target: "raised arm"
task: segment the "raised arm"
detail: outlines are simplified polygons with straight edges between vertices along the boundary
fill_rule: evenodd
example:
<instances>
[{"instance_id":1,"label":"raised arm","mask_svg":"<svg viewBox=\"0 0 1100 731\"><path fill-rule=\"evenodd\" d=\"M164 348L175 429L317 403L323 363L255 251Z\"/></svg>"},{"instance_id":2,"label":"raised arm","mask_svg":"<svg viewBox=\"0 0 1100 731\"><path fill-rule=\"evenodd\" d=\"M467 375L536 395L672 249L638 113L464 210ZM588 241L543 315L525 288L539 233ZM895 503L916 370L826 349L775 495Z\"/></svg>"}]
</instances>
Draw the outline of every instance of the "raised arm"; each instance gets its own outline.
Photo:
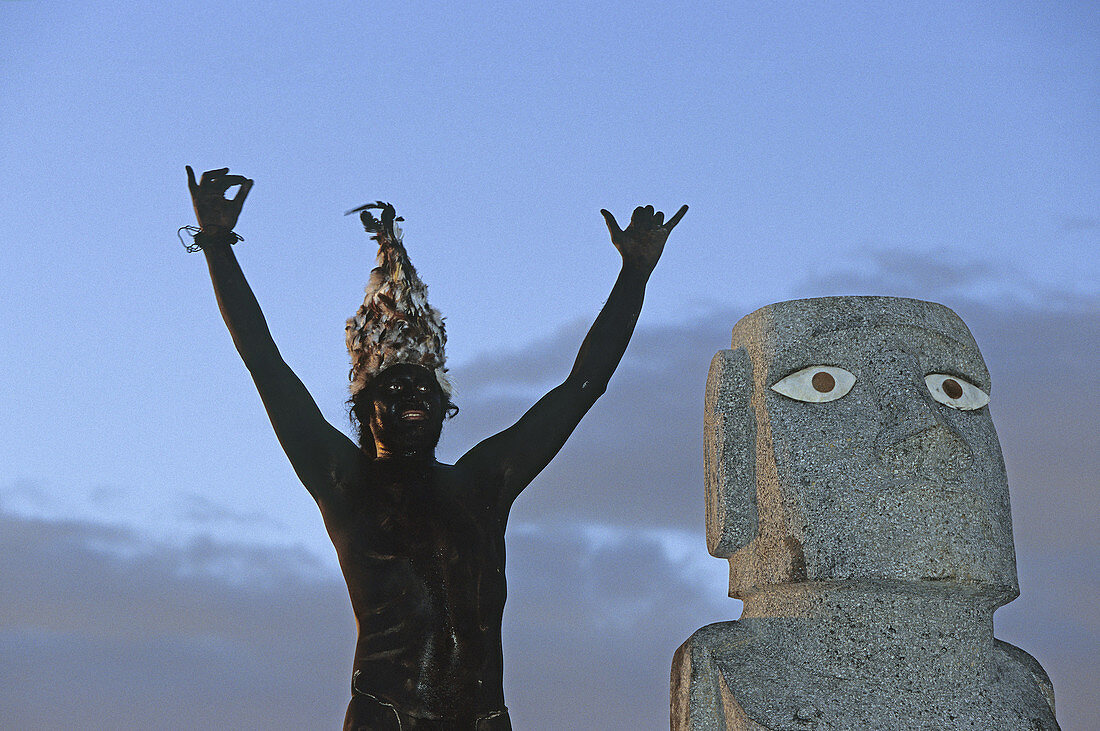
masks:
<instances>
[{"instance_id":1,"label":"raised arm","mask_svg":"<svg viewBox=\"0 0 1100 731\"><path fill-rule=\"evenodd\" d=\"M219 308L236 347L255 383L279 441L301 481L320 504L331 499L335 476L347 475L359 468L358 450L352 441L326 422L306 388L283 360L272 338L258 303L234 255L231 244L236 238L232 231L253 181L238 175L229 175L227 168L205 172L197 183L192 168L187 166L188 181L201 232L195 237L206 257ZM237 185L241 187L233 199L225 199L226 190Z\"/></svg>"},{"instance_id":2,"label":"raised arm","mask_svg":"<svg viewBox=\"0 0 1100 731\"><path fill-rule=\"evenodd\" d=\"M604 392L626 349L640 312L648 279L662 252L669 233L689 209L685 204L668 222L650 206L636 208L627 229L621 230L612 214L602 209L613 243L623 257L622 269L605 304L583 342L573 367L566 380L543 397L510 428L481 442L462 458L456 466L492 476L503 489L502 498L510 502L527 486L558 452L584 415Z\"/></svg>"}]
</instances>

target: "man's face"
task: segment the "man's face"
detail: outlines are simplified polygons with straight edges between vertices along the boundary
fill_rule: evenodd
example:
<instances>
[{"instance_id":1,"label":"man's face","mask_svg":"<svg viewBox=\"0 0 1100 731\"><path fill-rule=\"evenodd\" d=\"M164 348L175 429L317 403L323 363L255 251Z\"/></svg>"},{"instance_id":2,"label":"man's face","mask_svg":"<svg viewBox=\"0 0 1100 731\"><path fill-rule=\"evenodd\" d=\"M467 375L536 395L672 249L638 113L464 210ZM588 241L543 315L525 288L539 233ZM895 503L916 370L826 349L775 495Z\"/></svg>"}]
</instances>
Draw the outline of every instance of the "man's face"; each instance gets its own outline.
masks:
<instances>
[{"instance_id":1,"label":"man's face","mask_svg":"<svg viewBox=\"0 0 1100 731\"><path fill-rule=\"evenodd\" d=\"M379 456L432 452L439 440L444 413L442 392L434 375L423 367L411 364L396 364L386 369L373 379L369 387L372 412L369 426L377 447Z\"/></svg>"},{"instance_id":2,"label":"man's face","mask_svg":"<svg viewBox=\"0 0 1100 731\"><path fill-rule=\"evenodd\" d=\"M1006 594L1015 592L1016 580L1006 473L988 406L989 374L968 329L947 307L911 300L866 297L811 300L769 306L745 342L753 364L758 436L766 438L766 461L757 465L757 484L774 485L776 492L761 505L761 527L799 547L808 580L878 579L965 582Z\"/></svg>"}]
</instances>

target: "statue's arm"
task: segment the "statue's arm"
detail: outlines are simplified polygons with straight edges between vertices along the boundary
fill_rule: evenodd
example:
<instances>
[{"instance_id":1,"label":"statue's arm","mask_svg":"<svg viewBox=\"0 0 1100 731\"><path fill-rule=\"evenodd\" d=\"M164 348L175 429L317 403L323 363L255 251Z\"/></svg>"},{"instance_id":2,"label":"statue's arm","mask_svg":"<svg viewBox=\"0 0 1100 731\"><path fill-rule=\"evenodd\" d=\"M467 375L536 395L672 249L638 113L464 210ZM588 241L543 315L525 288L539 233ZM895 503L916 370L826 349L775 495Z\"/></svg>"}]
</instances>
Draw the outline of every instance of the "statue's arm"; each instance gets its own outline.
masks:
<instances>
[{"instance_id":1,"label":"statue's arm","mask_svg":"<svg viewBox=\"0 0 1100 731\"><path fill-rule=\"evenodd\" d=\"M359 469L358 449L353 442L326 421L302 382L284 361L271 335L259 305L241 269L230 244L234 237L230 233L252 181L238 176L225 175L225 170L205 172L199 185L195 183L193 173L188 169L195 207L202 230L197 239L203 248L219 308L238 352L253 379L279 441L299 478L318 502L323 503L332 497L335 479ZM238 184L242 186L235 199L226 201L223 194L227 188ZM228 207L235 208L235 212L220 210Z\"/></svg>"},{"instance_id":2,"label":"statue's arm","mask_svg":"<svg viewBox=\"0 0 1100 731\"><path fill-rule=\"evenodd\" d=\"M685 205L665 224L662 213L649 206L636 209L626 230L620 230L613 216L603 210L613 242L623 256L623 267L605 304L582 343L572 370L564 382L545 395L510 428L476 445L455 466L494 476L493 482L502 486L504 500L510 502L528 485L560 450L581 419L604 392L627 347L639 316L648 279L660 256L669 233L687 211Z\"/></svg>"}]
</instances>

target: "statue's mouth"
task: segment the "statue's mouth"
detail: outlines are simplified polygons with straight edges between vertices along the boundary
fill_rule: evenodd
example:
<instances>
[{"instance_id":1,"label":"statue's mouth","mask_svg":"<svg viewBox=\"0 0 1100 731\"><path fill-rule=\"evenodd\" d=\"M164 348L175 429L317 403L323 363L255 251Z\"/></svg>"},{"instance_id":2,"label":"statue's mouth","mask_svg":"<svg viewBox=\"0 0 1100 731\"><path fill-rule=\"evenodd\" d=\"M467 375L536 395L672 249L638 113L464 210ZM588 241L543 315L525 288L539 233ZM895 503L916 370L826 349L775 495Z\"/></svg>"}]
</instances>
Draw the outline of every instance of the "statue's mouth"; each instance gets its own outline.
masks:
<instances>
[{"instance_id":1,"label":"statue's mouth","mask_svg":"<svg viewBox=\"0 0 1100 731\"><path fill-rule=\"evenodd\" d=\"M400 417L402 421L423 421L428 419L428 415L426 411L418 409L410 409L402 412Z\"/></svg>"}]
</instances>

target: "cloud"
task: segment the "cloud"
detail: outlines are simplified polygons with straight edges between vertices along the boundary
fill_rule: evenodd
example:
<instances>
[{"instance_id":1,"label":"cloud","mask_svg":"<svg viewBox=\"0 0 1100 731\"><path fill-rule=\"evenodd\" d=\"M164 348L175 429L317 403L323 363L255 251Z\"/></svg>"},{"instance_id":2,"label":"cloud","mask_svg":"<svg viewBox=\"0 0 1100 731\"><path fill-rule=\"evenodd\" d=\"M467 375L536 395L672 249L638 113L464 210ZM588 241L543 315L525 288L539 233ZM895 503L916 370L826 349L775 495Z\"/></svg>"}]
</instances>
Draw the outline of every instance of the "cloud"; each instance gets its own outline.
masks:
<instances>
[{"instance_id":1,"label":"cloud","mask_svg":"<svg viewBox=\"0 0 1100 731\"><path fill-rule=\"evenodd\" d=\"M0 515L0 642L9 681L0 686L0 703L7 726L18 728L62 727L79 717L82 728L337 728L346 700L354 627L340 576L316 566L310 556L294 550L270 551L209 540L190 547L155 545L127 531L78 522L58 523ZM737 616L739 603L724 597L725 565L701 552L691 532L566 521L513 524L509 530L509 602L505 616L506 690L516 728L667 728L668 677L672 651L698 627ZM1096 616L1038 600L1026 614L998 615L999 634L1036 654L1054 678L1066 727L1088 727L1090 689L1085 687L1097 637ZM1054 575L1054 584L1077 585L1080 597L1062 596L1066 604L1096 596L1095 565L1062 558ZM1047 569L1022 560L1021 575Z\"/></svg>"},{"instance_id":2,"label":"cloud","mask_svg":"<svg viewBox=\"0 0 1100 731\"><path fill-rule=\"evenodd\" d=\"M717 310L688 324L640 329L607 393L587 416L559 456L518 500L516 509L525 521L549 516L635 525L672 525L685 529L702 530L702 396L708 364L714 352L728 345L729 330L741 313ZM962 315L975 335L993 374L993 413L1009 469L1017 523L1017 539L1033 546L1061 540L1070 545L1094 540L1087 516L1096 514L1100 499L1081 477L1100 472L1100 436L1093 426L1100 403L1096 390L1089 388L1100 347L1100 321L1090 303L1052 312L1014 303L1002 307L960 297L946 302ZM522 381L504 384L496 394L472 389L462 415L446 427L449 457L456 457L479 439L508 426L541 394ZM575 350L580 338L541 342L514 360L540 364L551 360L553 350ZM1060 528L1054 536L1046 527L1057 514ZM477 363L475 368L489 370L489 363ZM553 377L564 378L566 368Z\"/></svg>"},{"instance_id":3,"label":"cloud","mask_svg":"<svg viewBox=\"0 0 1100 731\"><path fill-rule=\"evenodd\" d=\"M1100 219L1088 216L1072 216L1065 219L1063 226L1066 231L1076 232L1081 231L1091 231L1100 228Z\"/></svg>"},{"instance_id":4,"label":"cloud","mask_svg":"<svg viewBox=\"0 0 1100 731\"><path fill-rule=\"evenodd\" d=\"M337 728L346 700L355 631L346 592L330 561L296 545L265 545L225 539L262 516L224 509L202 498L175 502L194 525L190 538L167 545L124 527L11 512L13 499L0 504L0 648L9 681L0 685L0 703L7 725L30 728L63 726L78 718L86 728L148 727ZM517 728L667 728L668 673L673 649L702 624L736 617L739 605L725 596L725 564L707 555L703 535L701 456L702 396L708 362L744 311L716 306L677 324L641 326L613 383L555 461L516 503L509 529L509 600L505 620L506 687ZM940 264L879 252L845 275L824 275L806 283L802 291L905 294L941 301L957 310L974 332L993 374L993 411L1010 475L1022 597L997 613L998 634L1037 656L1053 678L1064 728L1100 727L1100 707L1087 684L1100 641L1095 605L1100 598L1100 550L1092 521L1100 506L1096 488L1100 442L1094 425L1100 404L1091 383L1100 342L1096 300L1023 282L1008 288L1038 295L999 297L993 289L969 287L966 280L1003 277L991 268L968 263L961 278ZM521 350L493 353L457 369L463 413L446 427L448 458L509 424L568 371L586 325L579 323ZM29 505L48 497L30 482L10 492Z\"/></svg>"},{"instance_id":5,"label":"cloud","mask_svg":"<svg viewBox=\"0 0 1100 731\"><path fill-rule=\"evenodd\" d=\"M848 294L871 294L908 297L933 301L982 303L1000 312L1021 308L1050 311L1098 310L1097 292L1085 295L1044 283L1009 265L982 258L963 259L954 251L892 248L865 248L847 259L808 274L794 289L802 297Z\"/></svg>"},{"instance_id":6,"label":"cloud","mask_svg":"<svg viewBox=\"0 0 1100 731\"><path fill-rule=\"evenodd\" d=\"M696 537L686 532L571 523L525 525L509 532L509 604L505 619L506 693L516 728L545 729L578 728L667 728L669 670L674 649L701 625L737 617L741 604L725 596L726 565L697 550Z\"/></svg>"},{"instance_id":7,"label":"cloud","mask_svg":"<svg viewBox=\"0 0 1100 731\"><path fill-rule=\"evenodd\" d=\"M0 691L7 728L58 728L75 724L83 728L309 728L338 726L342 696L338 691L350 662L355 633L345 592L338 578L311 570L316 560L303 553L197 541L184 548L152 545L131 531L79 522L47 521L2 514L0 518L0 643L7 679Z\"/></svg>"},{"instance_id":8,"label":"cloud","mask_svg":"<svg viewBox=\"0 0 1100 731\"><path fill-rule=\"evenodd\" d=\"M184 547L151 544L133 532L86 523L46 521L0 514L0 645L8 680L0 686L0 703L7 728L63 727L78 719L81 728L337 728L346 704L355 631L342 579L301 551L263 549L207 540ZM509 699L519 728L660 728L667 713L667 674L672 651L698 624L736 616L738 603L707 590L725 571L685 548L686 537L675 531L642 531L591 525L513 525L509 535L511 594L506 620Z\"/></svg>"},{"instance_id":9,"label":"cloud","mask_svg":"<svg viewBox=\"0 0 1100 731\"><path fill-rule=\"evenodd\" d=\"M1006 628L1007 638L1040 658L1054 679L1059 698L1059 714L1067 727L1092 727L1100 723L1100 707L1080 679L1089 655L1100 651L1100 637L1094 612L1100 581L1089 566L1100 565L1100 548L1092 518L1100 512L1096 482L1100 469L1100 432L1095 426L1100 407L1100 391L1091 388L1100 347L1100 299L1052 289L991 265L964 262L956 266L890 251L873 252L847 274L833 272L809 278L799 292L816 295L843 293L913 296L940 301L955 309L973 331L993 375L992 409L1009 473L1023 596L997 613L998 626ZM702 396L708 362L715 351L728 345L730 328L746 312L714 307L688 322L658 327L640 327L608 391L582 423L561 454L518 500L513 518L531 522L581 523L594 520L618 526L671 527L695 537L698 552L704 554L701 458ZM451 426L453 451L510 424L540 394L532 385L547 387L563 377L583 334L578 327L501 358L503 368L495 370L493 356L471 364L473 390L465 413ZM558 372L549 374L546 363L556 363Z\"/></svg>"},{"instance_id":10,"label":"cloud","mask_svg":"<svg viewBox=\"0 0 1100 731\"><path fill-rule=\"evenodd\" d=\"M1021 586L1021 597L996 612L994 626L997 637L1023 648L1038 660L1051 678L1055 690L1058 721L1064 729L1100 729L1100 708L1095 691L1095 662L1100 650L1100 616L1095 609L1100 603L1100 554L1094 542L1071 548L1060 545L1045 547L1017 545L1018 572Z\"/></svg>"}]
</instances>

